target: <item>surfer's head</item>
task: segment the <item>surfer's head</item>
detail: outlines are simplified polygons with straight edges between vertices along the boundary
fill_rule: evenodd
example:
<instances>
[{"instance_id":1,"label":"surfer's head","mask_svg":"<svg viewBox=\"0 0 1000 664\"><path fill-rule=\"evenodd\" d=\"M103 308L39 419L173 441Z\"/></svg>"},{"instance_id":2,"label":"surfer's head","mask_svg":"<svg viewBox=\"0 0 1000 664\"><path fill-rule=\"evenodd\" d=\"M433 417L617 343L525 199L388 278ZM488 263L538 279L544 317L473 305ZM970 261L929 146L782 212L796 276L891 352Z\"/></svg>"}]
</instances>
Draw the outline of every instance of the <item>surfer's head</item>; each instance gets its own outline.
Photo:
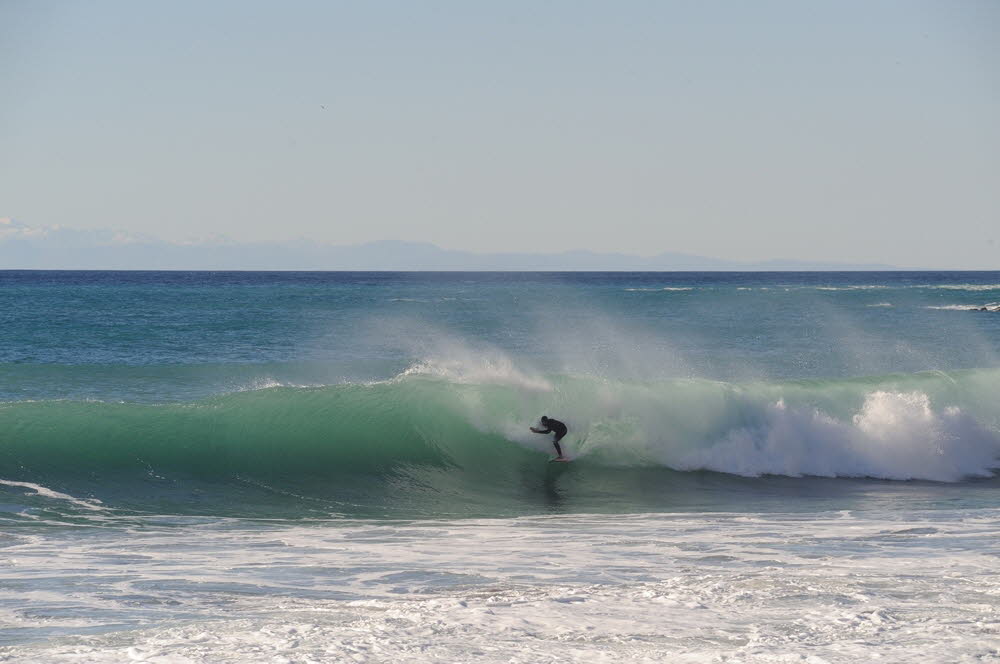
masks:
<instances>
[{"instance_id":1,"label":"surfer's head","mask_svg":"<svg viewBox=\"0 0 1000 664\"><path fill-rule=\"evenodd\" d=\"M549 419L547 416L543 415L540 419L541 423L547 423Z\"/></svg>"}]
</instances>

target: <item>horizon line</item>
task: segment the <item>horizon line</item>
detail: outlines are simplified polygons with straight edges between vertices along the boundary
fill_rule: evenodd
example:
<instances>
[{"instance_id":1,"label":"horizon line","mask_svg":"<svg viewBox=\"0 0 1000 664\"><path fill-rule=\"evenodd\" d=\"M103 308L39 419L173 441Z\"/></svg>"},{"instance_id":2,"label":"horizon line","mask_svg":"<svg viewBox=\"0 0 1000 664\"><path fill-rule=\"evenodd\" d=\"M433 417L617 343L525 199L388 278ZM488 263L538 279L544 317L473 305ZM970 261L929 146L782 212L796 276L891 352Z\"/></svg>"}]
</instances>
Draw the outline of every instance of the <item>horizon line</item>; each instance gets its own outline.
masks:
<instances>
[{"instance_id":1,"label":"horizon line","mask_svg":"<svg viewBox=\"0 0 1000 664\"><path fill-rule=\"evenodd\" d=\"M426 273L430 274L465 273L494 274L600 274L616 273L618 274L741 273L780 274L811 273L892 273L975 272L979 273L1000 272L1000 269L948 268L901 268L879 269L796 269L774 270L752 269L713 269L709 270L687 269L665 270L622 270L618 269L604 270L580 269L553 270L477 269L417 269L411 270L389 269L308 269L277 268L273 269L225 268L159 268L153 269L131 268L8 268L0 267L0 273L19 272L145 272L150 273L173 272L230 273L367 273L400 274Z\"/></svg>"}]
</instances>

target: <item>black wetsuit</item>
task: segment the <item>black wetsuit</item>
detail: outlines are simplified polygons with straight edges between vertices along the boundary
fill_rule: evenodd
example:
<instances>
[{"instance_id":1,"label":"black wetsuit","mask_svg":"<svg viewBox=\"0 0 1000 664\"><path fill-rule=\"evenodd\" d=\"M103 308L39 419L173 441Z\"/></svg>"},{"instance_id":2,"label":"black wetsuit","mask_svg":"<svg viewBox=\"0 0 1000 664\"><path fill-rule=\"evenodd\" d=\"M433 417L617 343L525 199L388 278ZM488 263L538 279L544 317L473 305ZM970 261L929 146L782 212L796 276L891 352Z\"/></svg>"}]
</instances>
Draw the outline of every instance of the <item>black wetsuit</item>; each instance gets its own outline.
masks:
<instances>
[{"instance_id":1,"label":"black wetsuit","mask_svg":"<svg viewBox=\"0 0 1000 664\"><path fill-rule=\"evenodd\" d=\"M547 428L543 430L537 429L531 429L536 433L542 434L555 433L553 444L557 452L558 457L562 459L563 455L559 442L567 433L567 426L560 421L549 418L543 423Z\"/></svg>"},{"instance_id":2,"label":"black wetsuit","mask_svg":"<svg viewBox=\"0 0 1000 664\"><path fill-rule=\"evenodd\" d=\"M545 434L548 433L555 433L554 442L560 441L567 433L567 426L560 421L549 418L546 422L547 429L537 431L537 433Z\"/></svg>"}]
</instances>

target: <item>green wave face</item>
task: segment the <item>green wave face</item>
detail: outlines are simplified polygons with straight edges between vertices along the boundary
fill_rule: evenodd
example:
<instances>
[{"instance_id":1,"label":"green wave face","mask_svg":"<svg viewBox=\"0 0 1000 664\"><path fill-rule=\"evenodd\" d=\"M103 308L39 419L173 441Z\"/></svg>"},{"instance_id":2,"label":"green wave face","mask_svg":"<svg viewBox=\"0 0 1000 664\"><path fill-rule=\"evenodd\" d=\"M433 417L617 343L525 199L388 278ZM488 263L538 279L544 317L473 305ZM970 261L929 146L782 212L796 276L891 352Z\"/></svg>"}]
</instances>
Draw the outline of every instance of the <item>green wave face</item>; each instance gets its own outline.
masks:
<instances>
[{"instance_id":1,"label":"green wave face","mask_svg":"<svg viewBox=\"0 0 1000 664\"><path fill-rule=\"evenodd\" d=\"M307 388L277 387L220 396L194 403L157 405L65 401L19 402L0 405L0 478L18 503L26 492L9 483L30 483L117 508L147 511L252 515L509 514L563 507L581 510L671 508L690 500L708 482L740 483L742 477L863 477L951 482L992 475L1000 456L1000 409L994 396L1000 391L1000 370L934 373L834 381L737 384L698 380L629 383L588 376L542 378L536 381L477 383L412 372L387 382ZM571 426L564 445L575 458L573 464L548 464L552 437L532 434L527 428L542 414L560 418Z\"/></svg>"}]
</instances>

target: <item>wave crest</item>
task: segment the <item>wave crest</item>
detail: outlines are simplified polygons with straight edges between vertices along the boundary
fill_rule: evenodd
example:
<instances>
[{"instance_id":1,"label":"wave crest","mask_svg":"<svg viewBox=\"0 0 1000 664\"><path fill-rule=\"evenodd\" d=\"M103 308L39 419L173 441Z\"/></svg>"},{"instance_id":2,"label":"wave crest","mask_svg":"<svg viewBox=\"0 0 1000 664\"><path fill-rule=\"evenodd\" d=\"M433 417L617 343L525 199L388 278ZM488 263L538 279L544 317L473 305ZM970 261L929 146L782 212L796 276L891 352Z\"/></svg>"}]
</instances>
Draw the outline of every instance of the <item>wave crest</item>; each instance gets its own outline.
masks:
<instances>
[{"instance_id":1,"label":"wave crest","mask_svg":"<svg viewBox=\"0 0 1000 664\"><path fill-rule=\"evenodd\" d=\"M1000 463L1000 411L994 397L1000 387L1000 370L918 374L830 381L766 382L742 384L693 379L652 382L621 381L594 376L535 376L510 364L484 362L471 366L423 363L387 382L316 387L274 387L219 396L194 403L156 405L62 401L0 404L0 476L7 482L26 482L75 495L95 495L135 481L145 491L188 491L186 482L249 483L293 495L310 489L343 501L386 501L386 491L460 496L507 495L527 475L547 472L545 458L553 453L550 438L527 431L543 412L568 423L570 432L563 445L576 460L572 467L594 479L626 468L706 470L745 476L769 475L944 480L991 476Z\"/></svg>"},{"instance_id":2,"label":"wave crest","mask_svg":"<svg viewBox=\"0 0 1000 664\"><path fill-rule=\"evenodd\" d=\"M767 406L758 425L734 429L720 442L687 455L680 460L678 467L689 469L700 468L753 476L767 474L797 476L870 477L901 480L912 479L955 481L971 476L989 477L996 466L1000 445L997 435L953 405L935 412L927 394L920 392L897 392L878 390L868 393L860 410L847 423L816 409L791 408L782 400Z\"/></svg>"}]
</instances>

